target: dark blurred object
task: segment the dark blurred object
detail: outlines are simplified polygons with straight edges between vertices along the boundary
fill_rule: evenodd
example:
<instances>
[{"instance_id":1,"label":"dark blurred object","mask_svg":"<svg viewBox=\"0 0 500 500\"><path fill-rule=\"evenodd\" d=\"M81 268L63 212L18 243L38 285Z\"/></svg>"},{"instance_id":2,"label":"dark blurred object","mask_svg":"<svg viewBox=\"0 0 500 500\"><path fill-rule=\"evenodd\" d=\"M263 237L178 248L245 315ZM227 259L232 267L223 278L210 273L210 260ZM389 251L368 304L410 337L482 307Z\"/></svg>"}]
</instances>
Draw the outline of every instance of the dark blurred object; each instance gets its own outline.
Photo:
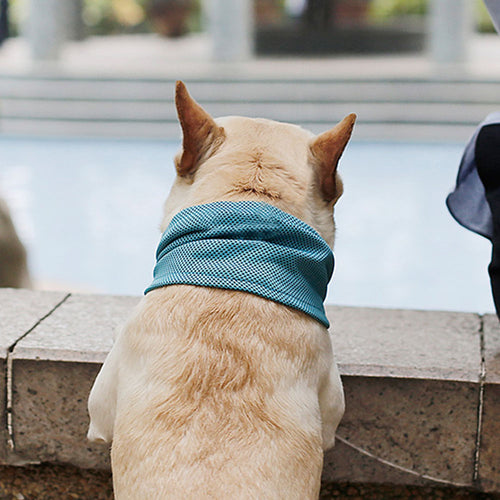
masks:
<instances>
[{"instance_id":1,"label":"dark blurred object","mask_svg":"<svg viewBox=\"0 0 500 500\"><path fill-rule=\"evenodd\" d=\"M454 191L448 195L446 202L449 210L455 220L466 228L489 239L492 243L492 258L488 269L496 312L500 319L500 112L489 114L484 121L480 123L466 147L461 161Z\"/></svg>"},{"instance_id":2,"label":"dark blurred object","mask_svg":"<svg viewBox=\"0 0 500 500\"><path fill-rule=\"evenodd\" d=\"M486 199L490 207L493 225L493 231L491 236L492 246L492 257L488 268L495 307L498 315L500 316L500 122L482 127L479 132L477 137L475 151L476 165L479 176L484 186Z\"/></svg>"},{"instance_id":3,"label":"dark blurred object","mask_svg":"<svg viewBox=\"0 0 500 500\"><path fill-rule=\"evenodd\" d=\"M31 282L28 271L26 251L19 238L16 231L6 203L0 198L0 287L21 288L31 288Z\"/></svg>"},{"instance_id":4,"label":"dark blurred object","mask_svg":"<svg viewBox=\"0 0 500 500\"><path fill-rule=\"evenodd\" d=\"M188 29L188 21L191 13L194 7L194 0L152 0L148 8L148 13L155 31L163 36L170 37L179 37L187 33Z\"/></svg>"},{"instance_id":5,"label":"dark blurred object","mask_svg":"<svg viewBox=\"0 0 500 500\"><path fill-rule=\"evenodd\" d=\"M322 55L333 54L415 52L424 50L426 29L424 18L398 19L396 23L373 24L370 15L370 0L308 0L299 19L283 18L281 23L261 24L257 15L255 45L257 54L271 55ZM275 4L280 5L279 0L274 0Z\"/></svg>"},{"instance_id":6,"label":"dark blurred object","mask_svg":"<svg viewBox=\"0 0 500 500\"><path fill-rule=\"evenodd\" d=\"M9 31L8 8L8 0L0 0L0 46L9 35Z\"/></svg>"},{"instance_id":7,"label":"dark blurred object","mask_svg":"<svg viewBox=\"0 0 500 500\"><path fill-rule=\"evenodd\" d=\"M304 13L304 19L307 26L312 29L327 30L332 24L336 1L332 0L308 0Z\"/></svg>"},{"instance_id":8,"label":"dark blurred object","mask_svg":"<svg viewBox=\"0 0 500 500\"><path fill-rule=\"evenodd\" d=\"M281 3L275 0L254 0L254 7L255 19L257 26L273 26L278 25L283 22L284 12L283 7Z\"/></svg>"}]
</instances>

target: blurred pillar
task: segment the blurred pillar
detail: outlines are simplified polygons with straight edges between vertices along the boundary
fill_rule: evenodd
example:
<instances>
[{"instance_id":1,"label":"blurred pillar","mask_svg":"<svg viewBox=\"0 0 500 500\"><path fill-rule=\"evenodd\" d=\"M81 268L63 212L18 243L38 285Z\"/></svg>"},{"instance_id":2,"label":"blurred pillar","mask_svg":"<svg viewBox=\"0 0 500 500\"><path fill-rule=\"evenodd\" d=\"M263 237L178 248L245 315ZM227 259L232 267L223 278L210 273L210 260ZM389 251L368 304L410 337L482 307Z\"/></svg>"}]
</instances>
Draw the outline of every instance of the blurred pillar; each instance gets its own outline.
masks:
<instances>
[{"instance_id":1,"label":"blurred pillar","mask_svg":"<svg viewBox=\"0 0 500 500\"><path fill-rule=\"evenodd\" d=\"M469 0L430 0L430 7L429 30L429 46L431 58L436 65L445 66L460 66L467 61L468 42L473 31L472 2Z\"/></svg>"},{"instance_id":2,"label":"blurred pillar","mask_svg":"<svg viewBox=\"0 0 500 500\"><path fill-rule=\"evenodd\" d=\"M0 46L9 35L8 16L8 0L0 0Z\"/></svg>"},{"instance_id":3,"label":"blurred pillar","mask_svg":"<svg viewBox=\"0 0 500 500\"><path fill-rule=\"evenodd\" d=\"M57 60L65 42L69 40L77 40L83 38L82 7L82 0L28 0L28 18L25 33L30 47L32 58L39 61L52 61Z\"/></svg>"},{"instance_id":4,"label":"blurred pillar","mask_svg":"<svg viewBox=\"0 0 500 500\"><path fill-rule=\"evenodd\" d=\"M32 58L36 60L55 60L58 58L63 41L63 29L59 14L60 0L28 0L28 16L26 30L26 34L29 44Z\"/></svg>"},{"instance_id":5,"label":"blurred pillar","mask_svg":"<svg viewBox=\"0 0 500 500\"><path fill-rule=\"evenodd\" d=\"M213 48L213 56L216 61L236 62L250 58L253 52L253 0L209 0L208 15L209 30L212 38Z\"/></svg>"},{"instance_id":6,"label":"blurred pillar","mask_svg":"<svg viewBox=\"0 0 500 500\"><path fill-rule=\"evenodd\" d=\"M78 41L85 38L85 32L83 19L82 15L83 11L83 0L65 0L59 3L63 20L62 22L63 32L63 39L66 41Z\"/></svg>"}]
</instances>

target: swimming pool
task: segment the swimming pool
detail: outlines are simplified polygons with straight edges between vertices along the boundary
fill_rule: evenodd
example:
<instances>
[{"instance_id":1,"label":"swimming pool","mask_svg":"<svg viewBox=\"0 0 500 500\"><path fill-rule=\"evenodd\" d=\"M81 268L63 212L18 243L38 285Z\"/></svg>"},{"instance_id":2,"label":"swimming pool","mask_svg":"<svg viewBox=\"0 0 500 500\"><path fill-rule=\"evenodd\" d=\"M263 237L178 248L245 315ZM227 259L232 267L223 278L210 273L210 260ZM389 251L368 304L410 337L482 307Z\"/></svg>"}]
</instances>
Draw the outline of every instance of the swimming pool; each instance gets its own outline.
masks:
<instances>
[{"instance_id":1,"label":"swimming pool","mask_svg":"<svg viewBox=\"0 0 500 500\"><path fill-rule=\"evenodd\" d=\"M178 147L178 143L154 140L43 139L0 136L0 192L10 205L19 232L28 250L32 275L41 287L103 293L139 295L150 282L159 232L158 228L162 205L174 177L172 158ZM494 310L490 294L487 266L491 249L488 241L463 229L449 216L444 203L446 195L453 185L463 148L462 143L422 144L352 142L340 163L346 191L337 208L336 268L327 299L329 303L362 306L472 311L485 312Z\"/></svg>"}]
</instances>

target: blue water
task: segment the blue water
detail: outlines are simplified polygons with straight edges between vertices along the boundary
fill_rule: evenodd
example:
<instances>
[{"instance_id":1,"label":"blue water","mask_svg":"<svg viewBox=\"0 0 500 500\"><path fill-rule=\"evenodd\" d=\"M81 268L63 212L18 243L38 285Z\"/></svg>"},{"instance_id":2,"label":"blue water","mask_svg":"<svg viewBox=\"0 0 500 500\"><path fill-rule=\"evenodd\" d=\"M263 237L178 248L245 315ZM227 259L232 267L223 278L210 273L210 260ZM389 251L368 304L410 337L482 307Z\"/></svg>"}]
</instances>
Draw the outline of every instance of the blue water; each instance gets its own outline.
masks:
<instances>
[{"instance_id":1,"label":"blue water","mask_svg":"<svg viewBox=\"0 0 500 500\"><path fill-rule=\"evenodd\" d=\"M0 137L0 192L10 205L19 232L28 250L32 275L40 287L105 293L138 295L150 283L162 206L174 177L172 158L178 147L178 143L143 140L73 140ZM445 197L453 185L463 148L462 144L351 143L342 160L340 168L346 189L336 211L337 227L336 268L327 301L334 304L385 307L475 311L482 312L493 311L487 272L490 250L488 241L460 227L449 215L444 204Z\"/></svg>"}]
</instances>

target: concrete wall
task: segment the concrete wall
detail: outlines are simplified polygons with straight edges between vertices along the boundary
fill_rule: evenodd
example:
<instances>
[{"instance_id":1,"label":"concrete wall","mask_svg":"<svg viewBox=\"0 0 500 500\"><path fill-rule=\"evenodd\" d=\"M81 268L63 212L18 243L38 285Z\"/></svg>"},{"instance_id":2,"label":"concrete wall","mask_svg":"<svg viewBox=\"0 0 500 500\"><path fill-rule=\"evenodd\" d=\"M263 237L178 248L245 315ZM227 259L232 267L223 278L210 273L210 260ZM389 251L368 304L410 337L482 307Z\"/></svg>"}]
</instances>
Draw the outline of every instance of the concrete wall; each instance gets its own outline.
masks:
<instances>
[{"instance_id":1,"label":"concrete wall","mask_svg":"<svg viewBox=\"0 0 500 500\"><path fill-rule=\"evenodd\" d=\"M347 410L338 432L337 446L325 456L324 477L325 482L338 481L468 487L486 491L500 491L500 422L500 330L496 316L461 313L328 307L336 353L345 386ZM0 387L0 431L0 455L2 463L19 465L41 462L67 463L83 468L109 468L108 449L91 445L84 440L88 422L86 403L89 390L111 344L112 332L126 317L138 298L2 289L0 293L0 363L6 383Z\"/></svg>"}]
</instances>

